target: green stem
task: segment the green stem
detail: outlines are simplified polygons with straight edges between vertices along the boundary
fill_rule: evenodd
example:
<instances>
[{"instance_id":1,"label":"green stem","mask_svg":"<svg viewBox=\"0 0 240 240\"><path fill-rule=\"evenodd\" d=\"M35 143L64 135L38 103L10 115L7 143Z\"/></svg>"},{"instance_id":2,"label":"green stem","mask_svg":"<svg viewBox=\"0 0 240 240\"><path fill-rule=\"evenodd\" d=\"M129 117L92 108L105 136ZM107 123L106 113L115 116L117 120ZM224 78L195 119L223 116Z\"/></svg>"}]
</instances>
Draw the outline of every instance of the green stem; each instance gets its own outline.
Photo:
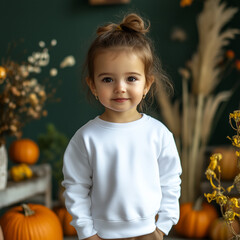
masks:
<instances>
[{"instance_id":1,"label":"green stem","mask_svg":"<svg viewBox=\"0 0 240 240\"><path fill-rule=\"evenodd\" d=\"M23 204L21 205L23 209L23 211L25 216L30 216L35 214L35 213L27 204Z\"/></svg>"},{"instance_id":2,"label":"green stem","mask_svg":"<svg viewBox=\"0 0 240 240\"><path fill-rule=\"evenodd\" d=\"M196 201L193 208L195 211L200 211L202 208L202 203L203 201L202 197L199 197Z\"/></svg>"}]
</instances>

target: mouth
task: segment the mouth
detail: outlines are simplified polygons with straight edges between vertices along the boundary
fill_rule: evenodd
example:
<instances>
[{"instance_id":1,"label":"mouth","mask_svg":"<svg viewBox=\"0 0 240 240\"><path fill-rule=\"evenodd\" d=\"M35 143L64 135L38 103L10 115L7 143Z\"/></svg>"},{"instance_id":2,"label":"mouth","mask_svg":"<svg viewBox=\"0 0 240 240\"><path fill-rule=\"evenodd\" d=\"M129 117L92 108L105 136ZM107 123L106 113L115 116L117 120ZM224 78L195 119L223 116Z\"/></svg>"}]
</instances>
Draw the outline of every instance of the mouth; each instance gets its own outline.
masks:
<instances>
[{"instance_id":1,"label":"mouth","mask_svg":"<svg viewBox=\"0 0 240 240\"><path fill-rule=\"evenodd\" d=\"M113 101L120 103L124 102L128 100L128 98L114 98Z\"/></svg>"}]
</instances>

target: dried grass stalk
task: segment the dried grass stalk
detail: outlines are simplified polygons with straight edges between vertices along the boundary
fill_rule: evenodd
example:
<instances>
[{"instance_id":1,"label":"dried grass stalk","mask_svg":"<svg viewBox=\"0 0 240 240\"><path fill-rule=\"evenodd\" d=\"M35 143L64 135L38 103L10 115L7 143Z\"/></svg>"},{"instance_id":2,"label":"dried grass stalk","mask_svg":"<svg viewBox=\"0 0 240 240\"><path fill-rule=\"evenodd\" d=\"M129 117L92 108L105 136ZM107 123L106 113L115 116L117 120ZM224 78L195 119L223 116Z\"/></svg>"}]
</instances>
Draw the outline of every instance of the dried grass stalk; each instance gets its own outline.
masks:
<instances>
[{"instance_id":1,"label":"dried grass stalk","mask_svg":"<svg viewBox=\"0 0 240 240\"><path fill-rule=\"evenodd\" d=\"M225 29L223 32L222 29L232 18L238 9L230 7L227 8L225 3L220 3L220 0L205 0L204 7L197 19L197 25L199 36L199 42L197 51L193 56L189 68L192 76L190 84L190 87L183 70L179 71L183 78L182 83L183 88L182 105L181 112L178 108L176 116L176 102L172 103L171 99L167 97L165 93L161 91L157 94L156 98L160 106L162 115L167 125L180 143L178 148L181 158L183 170L182 181L182 202L193 201L196 199L198 193L196 189L200 181L200 171L202 167L204 158L203 157L204 150L208 141L213 121L213 118L221 103L228 100L233 92L225 91L221 92L215 96L211 94L221 79L221 74L224 69L220 67L219 63L223 56L223 48L229 44L229 40L234 38L236 34L240 33L239 29Z\"/></svg>"},{"instance_id":2,"label":"dried grass stalk","mask_svg":"<svg viewBox=\"0 0 240 240\"><path fill-rule=\"evenodd\" d=\"M158 103L161 108L162 115L167 126L168 126L169 130L173 132L176 137L179 137L180 135L180 127L179 123L180 121L180 117L178 114L179 110L177 110L177 105L176 103L172 103L170 98L162 89L164 88L160 87L159 86L159 90L156 96L156 99Z\"/></svg>"},{"instance_id":3,"label":"dried grass stalk","mask_svg":"<svg viewBox=\"0 0 240 240\"><path fill-rule=\"evenodd\" d=\"M211 132L211 128L214 118L216 112L219 106L222 102L228 101L232 94L232 91L224 91L219 93L215 96L215 97L211 95L207 98L203 115L202 128L201 140L203 145L206 145L209 138L209 136Z\"/></svg>"},{"instance_id":4,"label":"dried grass stalk","mask_svg":"<svg viewBox=\"0 0 240 240\"><path fill-rule=\"evenodd\" d=\"M234 38L237 33L240 33L239 29L227 29L221 33L223 27L234 15L238 9L229 7L227 9L225 3L220 4L220 0L209 0L205 1L204 8L202 12L199 16L197 20L197 24L199 36L199 43L197 53L193 57L191 62L190 67L192 73L193 79L192 91L196 94L204 94L205 96L211 93L219 82L220 81L219 74L221 73L221 69L218 67L216 67L219 63L222 57L223 51L223 47L229 44L229 40Z\"/></svg>"}]
</instances>

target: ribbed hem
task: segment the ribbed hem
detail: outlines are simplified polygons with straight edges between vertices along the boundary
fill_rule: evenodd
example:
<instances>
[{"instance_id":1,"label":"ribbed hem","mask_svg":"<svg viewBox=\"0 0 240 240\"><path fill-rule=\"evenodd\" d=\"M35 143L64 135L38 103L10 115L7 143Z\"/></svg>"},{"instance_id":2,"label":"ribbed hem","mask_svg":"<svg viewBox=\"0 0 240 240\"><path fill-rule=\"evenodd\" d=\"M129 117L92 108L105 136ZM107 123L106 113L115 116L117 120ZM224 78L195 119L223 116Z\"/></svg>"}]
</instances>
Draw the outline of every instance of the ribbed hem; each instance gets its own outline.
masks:
<instances>
[{"instance_id":1,"label":"ribbed hem","mask_svg":"<svg viewBox=\"0 0 240 240\"><path fill-rule=\"evenodd\" d=\"M106 239L123 238L135 237L145 235L154 232L156 228L155 221L155 215L150 218L144 219L140 219L132 221L126 221L122 222L116 221L107 221L96 219L92 220L94 221L94 227L96 230L98 235L102 238Z\"/></svg>"}]
</instances>

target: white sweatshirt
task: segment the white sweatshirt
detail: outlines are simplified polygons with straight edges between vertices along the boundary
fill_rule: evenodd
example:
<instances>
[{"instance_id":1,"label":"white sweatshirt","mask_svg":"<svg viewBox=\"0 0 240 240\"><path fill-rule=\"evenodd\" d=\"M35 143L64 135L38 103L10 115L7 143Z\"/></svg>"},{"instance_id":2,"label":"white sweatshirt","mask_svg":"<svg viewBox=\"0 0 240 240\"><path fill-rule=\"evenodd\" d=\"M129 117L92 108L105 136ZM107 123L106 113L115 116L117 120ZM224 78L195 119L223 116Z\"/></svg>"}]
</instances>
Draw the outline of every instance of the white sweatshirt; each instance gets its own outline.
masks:
<instances>
[{"instance_id":1,"label":"white sweatshirt","mask_svg":"<svg viewBox=\"0 0 240 240\"><path fill-rule=\"evenodd\" d=\"M143 114L142 118L136 121L125 123L113 123L102 120L98 117L90 121L78 130L72 138L65 152L63 169L64 177L63 185L66 189L64 194L66 206L73 218L72 224L76 229L80 240L97 234L104 239L125 238L144 235L153 232L157 227L167 235L173 224L177 223L179 216L180 177L181 171L180 159L175 144L172 134L168 130L161 122L147 115ZM155 214L159 215L158 221L155 223Z\"/></svg>"}]
</instances>

